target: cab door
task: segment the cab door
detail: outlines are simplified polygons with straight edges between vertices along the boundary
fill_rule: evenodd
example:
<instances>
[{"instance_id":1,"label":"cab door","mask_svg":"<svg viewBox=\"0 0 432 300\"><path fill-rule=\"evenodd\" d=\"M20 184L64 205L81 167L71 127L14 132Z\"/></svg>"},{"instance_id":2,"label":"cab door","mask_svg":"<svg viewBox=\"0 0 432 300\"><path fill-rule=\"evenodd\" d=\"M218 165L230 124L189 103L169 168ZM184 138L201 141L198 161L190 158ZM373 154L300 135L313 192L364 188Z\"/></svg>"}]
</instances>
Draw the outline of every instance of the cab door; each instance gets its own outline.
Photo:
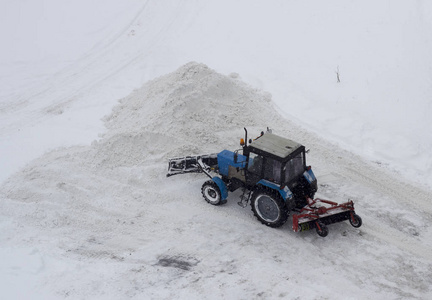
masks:
<instances>
[{"instance_id":1,"label":"cab door","mask_svg":"<svg viewBox=\"0 0 432 300\"><path fill-rule=\"evenodd\" d=\"M251 152L250 151L248 162L246 176L246 180L247 184L252 185L254 185L263 178L264 157L255 153Z\"/></svg>"}]
</instances>

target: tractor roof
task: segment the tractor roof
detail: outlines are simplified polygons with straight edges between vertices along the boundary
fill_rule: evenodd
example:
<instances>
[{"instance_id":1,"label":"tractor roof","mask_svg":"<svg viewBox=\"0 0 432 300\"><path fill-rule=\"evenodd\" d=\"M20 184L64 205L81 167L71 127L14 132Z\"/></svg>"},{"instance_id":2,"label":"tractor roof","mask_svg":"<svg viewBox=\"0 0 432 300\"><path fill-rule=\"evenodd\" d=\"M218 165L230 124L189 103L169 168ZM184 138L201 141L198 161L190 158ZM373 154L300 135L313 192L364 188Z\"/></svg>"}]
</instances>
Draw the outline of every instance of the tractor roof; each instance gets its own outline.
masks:
<instances>
[{"instance_id":1,"label":"tractor roof","mask_svg":"<svg viewBox=\"0 0 432 300\"><path fill-rule=\"evenodd\" d=\"M271 154L281 158L285 158L292 153L303 146L300 144L293 141L289 139L278 136L270 133L266 133L251 143L250 146L251 148L255 148L260 150Z\"/></svg>"}]
</instances>

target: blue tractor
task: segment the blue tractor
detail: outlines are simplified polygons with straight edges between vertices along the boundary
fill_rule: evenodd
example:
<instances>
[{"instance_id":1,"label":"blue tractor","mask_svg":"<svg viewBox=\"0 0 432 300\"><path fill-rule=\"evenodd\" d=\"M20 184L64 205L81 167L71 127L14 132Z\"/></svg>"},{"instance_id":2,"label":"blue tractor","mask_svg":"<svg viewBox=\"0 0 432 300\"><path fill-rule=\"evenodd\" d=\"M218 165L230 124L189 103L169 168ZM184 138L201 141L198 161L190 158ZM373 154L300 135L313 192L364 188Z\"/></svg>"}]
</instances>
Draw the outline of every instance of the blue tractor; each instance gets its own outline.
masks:
<instances>
[{"instance_id":1,"label":"blue tractor","mask_svg":"<svg viewBox=\"0 0 432 300\"><path fill-rule=\"evenodd\" d=\"M241 188L242 192L238 204L245 208L250 201L254 215L262 223L271 227L279 227L286 223L291 211L295 213L293 217L293 230L297 232L315 228L320 236L325 236L329 233L326 225L340 221L349 220L354 227L361 227L361 217L355 214L352 201L340 205L331 201L313 198L317 190L317 180L310 166L306 166L306 151L304 146L291 140L274 134L269 130L253 140L247 141L247 131L245 127L245 138L240 141L242 149L234 151L224 150L219 153L170 159L169 163L168 176L187 173L205 173L210 179L204 183L201 190L205 200L212 205L221 205L227 202L229 193ZM211 173L217 173L213 177Z\"/></svg>"}]
</instances>

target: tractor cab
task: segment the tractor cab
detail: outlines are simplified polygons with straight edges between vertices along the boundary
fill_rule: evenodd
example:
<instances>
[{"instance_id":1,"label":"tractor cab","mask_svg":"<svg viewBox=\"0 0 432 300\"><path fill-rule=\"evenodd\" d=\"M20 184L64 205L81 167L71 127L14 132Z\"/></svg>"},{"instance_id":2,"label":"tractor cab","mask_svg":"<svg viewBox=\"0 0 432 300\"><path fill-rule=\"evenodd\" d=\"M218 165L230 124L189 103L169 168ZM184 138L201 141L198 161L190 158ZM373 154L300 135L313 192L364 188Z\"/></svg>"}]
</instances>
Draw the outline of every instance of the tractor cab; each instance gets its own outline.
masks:
<instances>
[{"instance_id":1,"label":"tractor cab","mask_svg":"<svg viewBox=\"0 0 432 300\"><path fill-rule=\"evenodd\" d=\"M260 180L264 179L280 185L289 185L305 172L306 168L305 153L305 147L291 140L269 133L263 134L250 144L243 147L243 155L247 157L247 181L254 184Z\"/></svg>"},{"instance_id":2,"label":"tractor cab","mask_svg":"<svg viewBox=\"0 0 432 300\"><path fill-rule=\"evenodd\" d=\"M253 141L249 141L249 145L243 144L243 156L246 157L245 176L245 181L247 186L254 186L262 180L268 181L278 186L283 190L286 186L292 193L297 202L296 206L303 207L305 196L313 197L317 189L317 182L310 167L306 167L306 152L304 146L289 139L275 135L270 132L263 134Z\"/></svg>"}]
</instances>

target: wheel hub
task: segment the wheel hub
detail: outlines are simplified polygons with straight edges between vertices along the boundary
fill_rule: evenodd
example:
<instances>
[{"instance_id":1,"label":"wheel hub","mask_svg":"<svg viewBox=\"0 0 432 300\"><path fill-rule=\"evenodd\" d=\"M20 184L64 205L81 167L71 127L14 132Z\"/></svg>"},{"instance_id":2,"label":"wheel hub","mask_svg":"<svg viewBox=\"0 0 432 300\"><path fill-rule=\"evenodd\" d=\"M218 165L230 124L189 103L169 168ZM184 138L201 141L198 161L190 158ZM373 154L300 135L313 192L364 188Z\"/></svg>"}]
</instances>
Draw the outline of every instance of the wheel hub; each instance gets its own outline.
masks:
<instances>
[{"instance_id":1,"label":"wheel hub","mask_svg":"<svg viewBox=\"0 0 432 300\"><path fill-rule=\"evenodd\" d=\"M261 216L265 219L269 221L273 221L277 219L279 215L279 211L278 207L274 201L270 198L266 196L263 196L258 199L257 204L258 208L257 210Z\"/></svg>"}]
</instances>

